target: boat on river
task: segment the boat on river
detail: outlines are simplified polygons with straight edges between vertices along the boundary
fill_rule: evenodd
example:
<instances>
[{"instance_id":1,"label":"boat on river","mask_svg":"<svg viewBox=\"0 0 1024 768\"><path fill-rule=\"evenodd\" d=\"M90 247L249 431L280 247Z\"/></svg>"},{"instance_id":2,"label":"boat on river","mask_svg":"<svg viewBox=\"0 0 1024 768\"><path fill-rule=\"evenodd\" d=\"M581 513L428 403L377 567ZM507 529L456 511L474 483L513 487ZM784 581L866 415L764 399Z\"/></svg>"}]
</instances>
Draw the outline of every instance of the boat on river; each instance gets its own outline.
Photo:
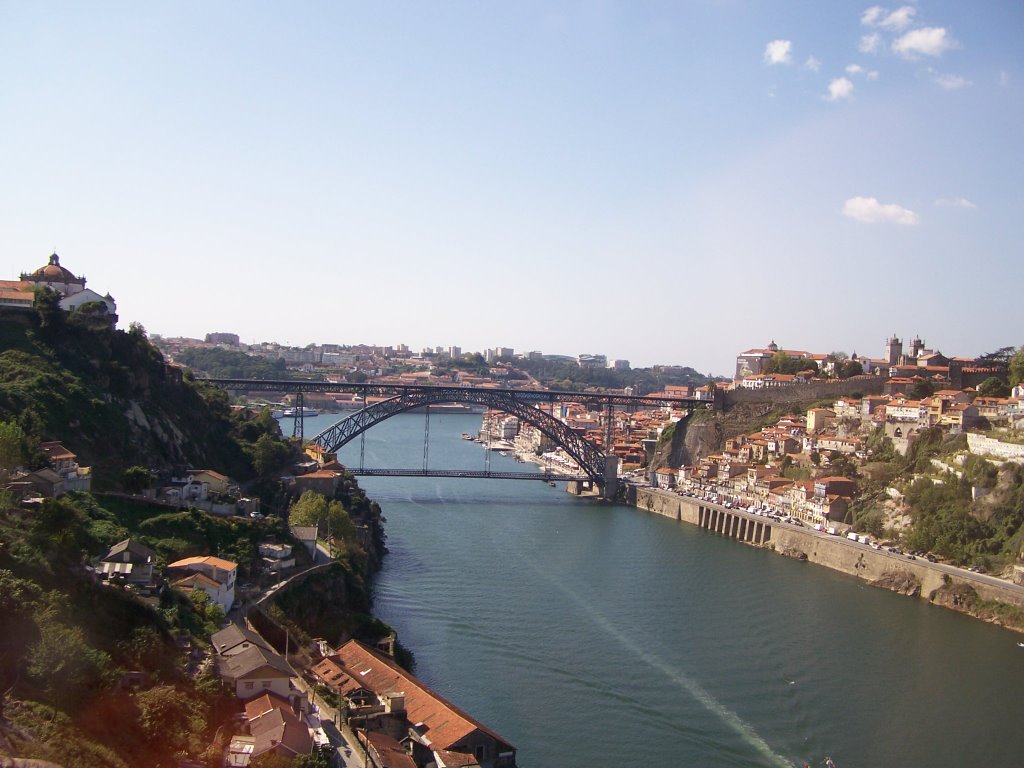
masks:
<instances>
[{"instance_id":1,"label":"boat on river","mask_svg":"<svg viewBox=\"0 0 1024 768\"><path fill-rule=\"evenodd\" d=\"M291 418L302 417L300 418L314 417L320 415L319 410L312 408L304 407L300 409L293 408L285 409L282 413L281 418Z\"/></svg>"}]
</instances>

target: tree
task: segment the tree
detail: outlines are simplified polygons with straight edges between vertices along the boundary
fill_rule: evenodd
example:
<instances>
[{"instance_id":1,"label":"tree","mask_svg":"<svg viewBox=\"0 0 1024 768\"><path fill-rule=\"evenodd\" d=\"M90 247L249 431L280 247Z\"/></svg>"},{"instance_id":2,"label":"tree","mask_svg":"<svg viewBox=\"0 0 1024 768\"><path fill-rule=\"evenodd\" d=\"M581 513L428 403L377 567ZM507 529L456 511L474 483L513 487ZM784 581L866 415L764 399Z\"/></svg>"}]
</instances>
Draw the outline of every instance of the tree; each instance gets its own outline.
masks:
<instances>
[{"instance_id":1,"label":"tree","mask_svg":"<svg viewBox=\"0 0 1024 768\"><path fill-rule=\"evenodd\" d=\"M1009 360L1009 373L1008 380L1011 388L1024 381L1024 345L1021 345Z\"/></svg>"},{"instance_id":2,"label":"tree","mask_svg":"<svg viewBox=\"0 0 1024 768\"><path fill-rule=\"evenodd\" d=\"M863 367L860 362L847 360L837 364L837 374L838 378L845 379L863 374Z\"/></svg>"},{"instance_id":3,"label":"tree","mask_svg":"<svg viewBox=\"0 0 1024 768\"><path fill-rule=\"evenodd\" d=\"M313 491L305 491L298 500L292 506L289 512L289 524L293 526L318 526L327 519L328 503L324 496Z\"/></svg>"},{"instance_id":4,"label":"tree","mask_svg":"<svg viewBox=\"0 0 1024 768\"><path fill-rule=\"evenodd\" d=\"M355 526L341 501L334 500L329 503L326 516L330 534L335 537L348 541L353 540L355 535Z\"/></svg>"},{"instance_id":5,"label":"tree","mask_svg":"<svg viewBox=\"0 0 1024 768\"><path fill-rule=\"evenodd\" d=\"M931 382L926 380L920 380L913 386L909 393L911 398L918 400L929 397L934 394L935 388Z\"/></svg>"},{"instance_id":6,"label":"tree","mask_svg":"<svg viewBox=\"0 0 1024 768\"><path fill-rule=\"evenodd\" d=\"M13 471L24 459L25 436L23 431L16 421L0 421L0 476Z\"/></svg>"},{"instance_id":7,"label":"tree","mask_svg":"<svg viewBox=\"0 0 1024 768\"><path fill-rule=\"evenodd\" d=\"M125 470L122 480L125 490L129 493L136 494L140 493L151 486L152 482L152 476L147 468L136 465Z\"/></svg>"},{"instance_id":8,"label":"tree","mask_svg":"<svg viewBox=\"0 0 1024 768\"><path fill-rule=\"evenodd\" d=\"M188 736L192 728L193 710L198 702L194 702L186 693L170 685L159 685L136 694L135 702L139 710L139 724L144 734L154 743L163 743L173 751L182 750L188 747Z\"/></svg>"},{"instance_id":9,"label":"tree","mask_svg":"<svg viewBox=\"0 0 1024 768\"><path fill-rule=\"evenodd\" d=\"M251 449L251 453L254 467L258 475L265 476L285 465L292 454L287 443L274 439L270 434L264 433L256 441Z\"/></svg>"},{"instance_id":10,"label":"tree","mask_svg":"<svg viewBox=\"0 0 1024 768\"><path fill-rule=\"evenodd\" d=\"M1000 378L993 376L984 380L978 387L978 395L986 397L1008 397L1010 393L1010 389Z\"/></svg>"},{"instance_id":11,"label":"tree","mask_svg":"<svg viewBox=\"0 0 1024 768\"><path fill-rule=\"evenodd\" d=\"M47 286L34 290L33 309L38 313L41 329L57 329L64 324L65 312L60 306L61 295Z\"/></svg>"}]
</instances>

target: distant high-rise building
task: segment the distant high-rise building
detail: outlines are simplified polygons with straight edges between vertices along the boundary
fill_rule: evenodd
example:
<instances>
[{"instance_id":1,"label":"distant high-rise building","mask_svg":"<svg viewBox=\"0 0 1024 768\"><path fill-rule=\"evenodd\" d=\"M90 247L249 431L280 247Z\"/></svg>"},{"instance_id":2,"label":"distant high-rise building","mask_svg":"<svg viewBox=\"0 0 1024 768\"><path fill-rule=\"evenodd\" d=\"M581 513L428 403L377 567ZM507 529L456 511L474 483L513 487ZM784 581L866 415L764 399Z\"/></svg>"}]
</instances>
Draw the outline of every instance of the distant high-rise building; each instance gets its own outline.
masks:
<instances>
[{"instance_id":1,"label":"distant high-rise building","mask_svg":"<svg viewBox=\"0 0 1024 768\"><path fill-rule=\"evenodd\" d=\"M610 363L609 367L613 368L616 370L630 370L630 361L623 359L616 359Z\"/></svg>"},{"instance_id":2,"label":"distant high-rise building","mask_svg":"<svg viewBox=\"0 0 1024 768\"><path fill-rule=\"evenodd\" d=\"M496 357L499 358L512 358L514 355L514 348L498 347L495 349Z\"/></svg>"},{"instance_id":3,"label":"distant high-rise building","mask_svg":"<svg viewBox=\"0 0 1024 768\"><path fill-rule=\"evenodd\" d=\"M461 347L455 346L450 346L448 349L448 354L453 360L462 356L462 352Z\"/></svg>"}]
</instances>

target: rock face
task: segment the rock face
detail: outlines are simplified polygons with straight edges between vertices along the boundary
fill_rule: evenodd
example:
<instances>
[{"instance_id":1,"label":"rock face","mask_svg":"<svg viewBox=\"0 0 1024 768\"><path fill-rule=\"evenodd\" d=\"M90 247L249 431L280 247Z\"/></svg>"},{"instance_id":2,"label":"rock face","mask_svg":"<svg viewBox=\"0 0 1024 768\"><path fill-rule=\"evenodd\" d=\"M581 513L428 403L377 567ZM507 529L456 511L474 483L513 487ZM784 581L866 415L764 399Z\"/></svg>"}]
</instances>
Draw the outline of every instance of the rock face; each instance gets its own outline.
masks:
<instances>
[{"instance_id":1,"label":"rock face","mask_svg":"<svg viewBox=\"0 0 1024 768\"><path fill-rule=\"evenodd\" d=\"M943 586L931 593L930 598L931 602L955 610L968 613L973 613L972 609L979 598L976 590L969 585L961 582L957 582Z\"/></svg>"},{"instance_id":2,"label":"rock face","mask_svg":"<svg viewBox=\"0 0 1024 768\"><path fill-rule=\"evenodd\" d=\"M893 570L887 572L877 580L870 582L872 586L884 588L897 593L909 596L920 596L921 592L921 584L919 579L915 575L903 570Z\"/></svg>"},{"instance_id":3,"label":"rock face","mask_svg":"<svg viewBox=\"0 0 1024 768\"><path fill-rule=\"evenodd\" d=\"M693 421L689 417L676 423L670 439L659 444L656 450L650 466L651 471L664 467L676 468L696 463L700 459L719 451L724 444L725 434L722 422L718 418Z\"/></svg>"},{"instance_id":4,"label":"rock face","mask_svg":"<svg viewBox=\"0 0 1024 768\"><path fill-rule=\"evenodd\" d=\"M778 548L777 552L783 556L803 561L808 560L808 555L803 551L795 547L787 546Z\"/></svg>"}]
</instances>

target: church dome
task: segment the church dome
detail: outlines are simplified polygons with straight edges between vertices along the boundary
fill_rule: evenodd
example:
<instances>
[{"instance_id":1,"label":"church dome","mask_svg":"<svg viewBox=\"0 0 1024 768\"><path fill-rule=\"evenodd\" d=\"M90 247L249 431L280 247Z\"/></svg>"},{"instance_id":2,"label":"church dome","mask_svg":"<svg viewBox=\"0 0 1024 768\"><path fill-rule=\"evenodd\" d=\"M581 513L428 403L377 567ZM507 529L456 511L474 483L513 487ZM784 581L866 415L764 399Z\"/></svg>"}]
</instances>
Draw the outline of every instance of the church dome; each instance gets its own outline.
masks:
<instances>
[{"instance_id":1,"label":"church dome","mask_svg":"<svg viewBox=\"0 0 1024 768\"><path fill-rule=\"evenodd\" d=\"M28 275L23 275L21 279L39 283L54 283L77 284L84 285L85 281L84 278L77 277L69 270L60 265L58 255L54 253L50 256L48 264L36 270L32 273Z\"/></svg>"}]
</instances>

